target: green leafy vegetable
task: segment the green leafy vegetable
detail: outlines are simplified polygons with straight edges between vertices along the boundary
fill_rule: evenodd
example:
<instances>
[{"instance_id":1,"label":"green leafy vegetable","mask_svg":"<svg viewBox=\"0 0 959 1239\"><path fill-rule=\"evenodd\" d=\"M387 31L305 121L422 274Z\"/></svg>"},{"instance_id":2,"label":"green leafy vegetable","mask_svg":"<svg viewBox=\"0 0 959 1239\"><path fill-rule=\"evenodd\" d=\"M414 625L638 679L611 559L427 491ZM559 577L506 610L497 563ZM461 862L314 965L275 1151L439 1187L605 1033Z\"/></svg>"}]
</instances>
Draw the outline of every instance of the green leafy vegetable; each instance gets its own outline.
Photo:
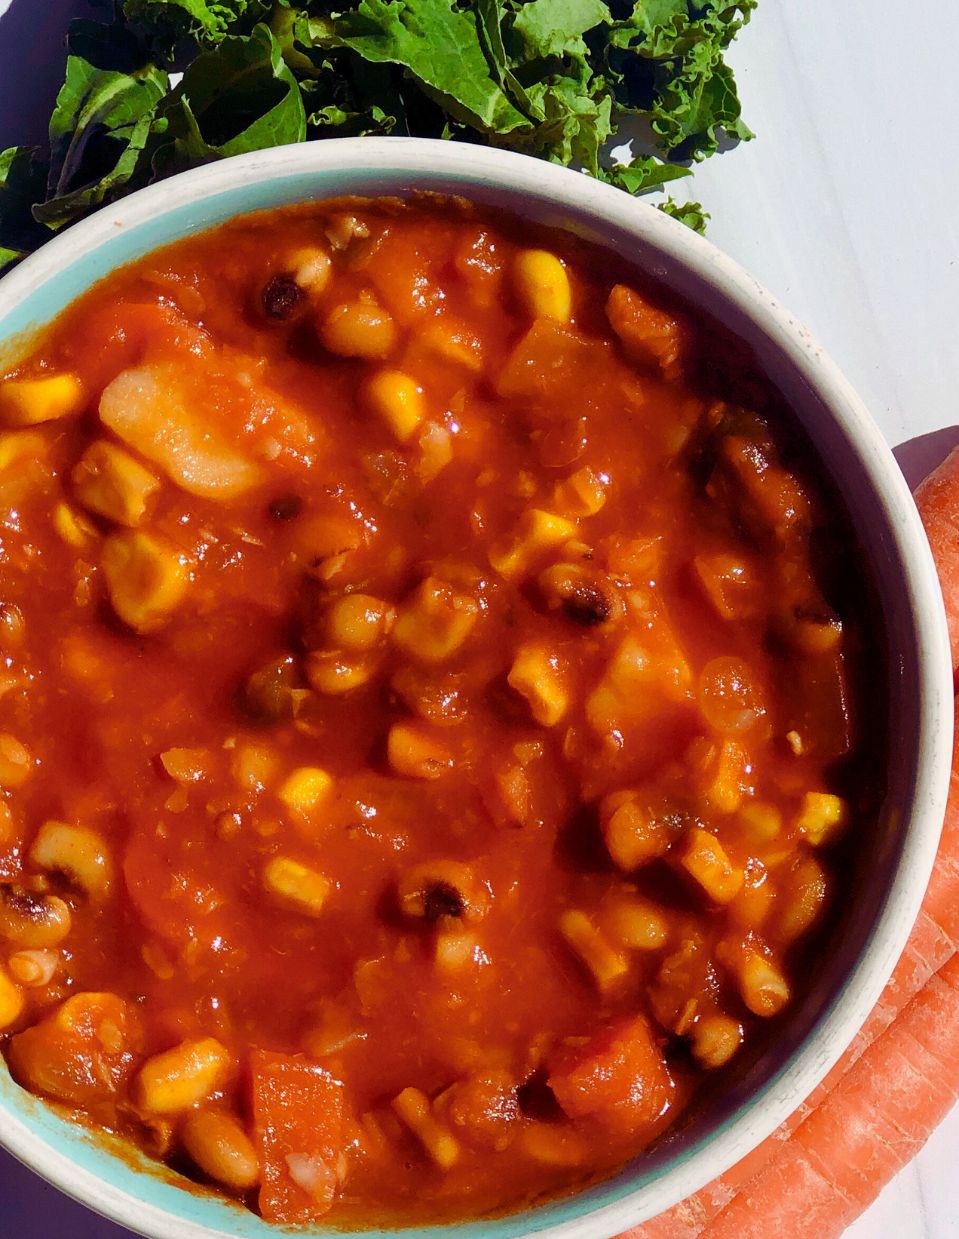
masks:
<instances>
[{"instance_id":1,"label":"green leafy vegetable","mask_svg":"<svg viewBox=\"0 0 959 1239\"><path fill-rule=\"evenodd\" d=\"M694 164L732 142L750 138L725 52L758 0L117 0L111 21L72 24L65 79L51 119L48 150L16 147L0 154L0 268L30 252L54 231L94 208L176 170L265 146L338 136L393 133L452 138L510 148L583 170L635 195L689 175ZM708 217L699 205L669 202L663 209L700 231ZM631 158L616 162L609 151L629 137Z\"/></svg>"}]
</instances>

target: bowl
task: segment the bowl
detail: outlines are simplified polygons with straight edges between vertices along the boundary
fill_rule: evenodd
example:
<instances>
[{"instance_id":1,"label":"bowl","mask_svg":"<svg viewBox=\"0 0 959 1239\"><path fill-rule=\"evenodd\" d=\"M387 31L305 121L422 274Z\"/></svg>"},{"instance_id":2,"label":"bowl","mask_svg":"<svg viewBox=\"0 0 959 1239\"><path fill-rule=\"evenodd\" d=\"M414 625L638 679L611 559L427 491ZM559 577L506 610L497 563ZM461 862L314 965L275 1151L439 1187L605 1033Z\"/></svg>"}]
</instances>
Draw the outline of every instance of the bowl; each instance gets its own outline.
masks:
<instances>
[{"instance_id":1,"label":"bowl","mask_svg":"<svg viewBox=\"0 0 959 1239\"><path fill-rule=\"evenodd\" d=\"M564 228L617 254L740 339L802 426L821 467L842 495L875 587L887 662L890 769L867 875L844 912L839 938L781 1036L753 1062L718 1103L617 1176L578 1193L515 1214L408 1231L413 1239L505 1239L529 1233L590 1239L612 1235L660 1213L722 1173L761 1142L807 1097L848 1046L882 991L917 915L936 854L951 766L953 706L951 665L944 613L932 557L907 486L880 432L845 379L804 328L743 270L715 247L654 208L577 173L512 153L426 139L334 139L243 155L174 177L104 209L57 237L0 281L0 339L8 352L112 270L156 248L251 211L337 195L401 195L420 190L459 195L521 215L541 225ZM173 1175L69 1121L21 1089L2 1071L0 1075L0 1143L45 1179L102 1214L152 1239L264 1239L279 1232L259 1218L221 1199L181 1188Z\"/></svg>"}]
</instances>

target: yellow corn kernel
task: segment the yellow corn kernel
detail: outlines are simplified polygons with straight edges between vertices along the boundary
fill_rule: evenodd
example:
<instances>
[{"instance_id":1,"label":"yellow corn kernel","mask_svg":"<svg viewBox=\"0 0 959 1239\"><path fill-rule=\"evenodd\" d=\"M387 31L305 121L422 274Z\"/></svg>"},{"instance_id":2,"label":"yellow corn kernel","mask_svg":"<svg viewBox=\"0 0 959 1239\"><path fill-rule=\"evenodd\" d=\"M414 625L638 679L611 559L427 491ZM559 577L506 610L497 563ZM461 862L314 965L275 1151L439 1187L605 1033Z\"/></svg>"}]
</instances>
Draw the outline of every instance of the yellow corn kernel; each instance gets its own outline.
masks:
<instances>
[{"instance_id":1,"label":"yellow corn kernel","mask_svg":"<svg viewBox=\"0 0 959 1239\"><path fill-rule=\"evenodd\" d=\"M604 507L607 497L606 489L609 479L588 467L583 467L555 486L553 503L558 512L571 517L588 517L596 514Z\"/></svg>"},{"instance_id":2,"label":"yellow corn kernel","mask_svg":"<svg viewBox=\"0 0 959 1239\"><path fill-rule=\"evenodd\" d=\"M33 758L29 750L12 733L2 732L0 736L0 788L10 790L22 786L30 777L34 769Z\"/></svg>"},{"instance_id":3,"label":"yellow corn kernel","mask_svg":"<svg viewBox=\"0 0 959 1239\"><path fill-rule=\"evenodd\" d=\"M558 657L540 646L531 644L522 647L518 650L507 678L510 685L528 701L533 718L543 726L554 726L563 718L569 706L569 694Z\"/></svg>"},{"instance_id":4,"label":"yellow corn kernel","mask_svg":"<svg viewBox=\"0 0 959 1239\"><path fill-rule=\"evenodd\" d=\"M323 874L309 866L286 856L276 856L269 861L263 870L263 885L268 892L291 909L313 917L320 916L332 887L331 882Z\"/></svg>"},{"instance_id":5,"label":"yellow corn kernel","mask_svg":"<svg viewBox=\"0 0 959 1239\"><path fill-rule=\"evenodd\" d=\"M603 805L602 818L602 829L607 848L614 863L625 872L630 872L666 854L671 841L671 834L665 822L631 796L626 794L609 798Z\"/></svg>"},{"instance_id":6,"label":"yellow corn kernel","mask_svg":"<svg viewBox=\"0 0 959 1239\"><path fill-rule=\"evenodd\" d=\"M329 312L320 328L320 339L329 351L341 356L371 359L385 359L393 349L398 335L391 315L372 299L362 300L339 305Z\"/></svg>"},{"instance_id":7,"label":"yellow corn kernel","mask_svg":"<svg viewBox=\"0 0 959 1239\"><path fill-rule=\"evenodd\" d=\"M142 633L151 632L164 624L184 597L189 581L189 572L183 558L168 544L151 535L137 531L124 531L110 535L103 544L101 562L111 603L118 616L133 629Z\"/></svg>"},{"instance_id":8,"label":"yellow corn kernel","mask_svg":"<svg viewBox=\"0 0 959 1239\"><path fill-rule=\"evenodd\" d=\"M19 1018L23 1011L25 1003L23 994L21 990L8 975L4 969L0 966L0 1030L5 1030L15 1023Z\"/></svg>"},{"instance_id":9,"label":"yellow corn kernel","mask_svg":"<svg viewBox=\"0 0 959 1239\"><path fill-rule=\"evenodd\" d=\"M418 1139L427 1153L441 1170L450 1170L459 1159L460 1151L458 1143L449 1131L434 1118L429 1098L420 1090L409 1086L393 1099L392 1106L398 1117Z\"/></svg>"},{"instance_id":10,"label":"yellow corn kernel","mask_svg":"<svg viewBox=\"0 0 959 1239\"><path fill-rule=\"evenodd\" d=\"M9 426L29 426L54 420L81 412L84 402L84 389L78 377L68 373L29 379L7 379L0 386L0 421Z\"/></svg>"},{"instance_id":11,"label":"yellow corn kernel","mask_svg":"<svg viewBox=\"0 0 959 1239\"><path fill-rule=\"evenodd\" d=\"M376 669L376 665L368 659L347 660L337 651L316 651L307 656L304 666L304 673L310 685L316 692L328 695L342 695L369 682Z\"/></svg>"},{"instance_id":12,"label":"yellow corn kernel","mask_svg":"<svg viewBox=\"0 0 959 1239\"><path fill-rule=\"evenodd\" d=\"M756 801L749 801L739 811L737 821L747 839L752 843L759 844L770 843L778 837L782 826L782 815L776 807L767 803Z\"/></svg>"},{"instance_id":13,"label":"yellow corn kernel","mask_svg":"<svg viewBox=\"0 0 959 1239\"><path fill-rule=\"evenodd\" d=\"M326 616L327 634L331 644L341 649L358 652L371 650L390 630L395 620L395 609L380 599L364 593L347 594L330 604Z\"/></svg>"},{"instance_id":14,"label":"yellow corn kernel","mask_svg":"<svg viewBox=\"0 0 959 1239\"><path fill-rule=\"evenodd\" d=\"M490 563L495 570L505 577L514 578L521 576L536 557L567 542L574 537L577 527L575 522L564 517L541 509L529 509L523 515L511 540L504 546L494 547L489 554Z\"/></svg>"},{"instance_id":15,"label":"yellow corn kernel","mask_svg":"<svg viewBox=\"0 0 959 1239\"><path fill-rule=\"evenodd\" d=\"M730 1017L723 1015L704 1016L697 1021L690 1033L693 1054L699 1064L708 1069L716 1069L726 1064L737 1052L743 1040L743 1030L741 1025Z\"/></svg>"},{"instance_id":16,"label":"yellow corn kernel","mask_svg":"<svg viewBox=\"0 0 959 1239\"><path fill-rule=\"evenodd\" d=\"M594 1153L590 1144L581 1134L566 1127L544 1122L531 1122L521 1128L520 1137L524 1153L534 1160L548 1166L570 1168L584 1165L593 1159Z\"/></svg>"},{"instance_id":17,"label":"yellow corn kernel","mask_svg":"<svg viewBox=\"0 0 959 1239\"><path fill-rule=\"evenodd\" d=\"M736 740L726 739L719 744L701 740L693 743L689 755L696 783L713 808L723 813L734 813L741 807L746 790L749 761L744 748Z\"/></svg>"},{"instance_id":18,"label":"yellow corn kernel","mask_svg":"<svg viewBox=\"0 0 959 1239\"><path fill-rule=\"evenodd\" d=\"M193 1040L186 1040L171 1049L149 1058L141 1069L136 1082L137 1102L146 1110L154 1114L174 1114L188 1110L206 1098L221 1086L231 1064L230 1054L220 1042L212 1037Z\"/></svg>"},{"instance_id":19,"label":"yellow corn kernel","mask_svg":"<svg viewBox=\"0 0 959 1239\"><path fill-rule=\"evenodd\" d=\"M593 975L599 990L606 991L613 987L629 970L629 959L625 953L613 947L588 915L580 910L568 910L561 917L559 926L561 934L571 948L579 957Z\"/></svg>"},{"instance_id":20,"label":"yellow corn kernel","mask_svg":"<svg viewBox=\"0 0 959 1239\"><path fill-rule=\"evenodd\" d=\"M562 323L570 321L572 307L572 297L569 279L563 263L553 254L545 250L534 249L522 251L517 255L513 269L513 281L518 296L525 309L535 318L547 318Z\"/></svg>"},{"instance_id":21,"label":"yellow corn kernel","mask_svg":"<svg viewBox=\"0 0 959 1239\"><path fill-rule=\"evenodd\" d=\"M247 1192L259 1183L260 1169L255 1148L240 1122L230 1114L217 1110L199 1110L189 1116L183 1127L181 1136L185 1150L196 1165L209 1177L234 1192Z\"/></svg>"},{"instance_id":22,"label":"yellow corn kernel","mask_svg":"<svg viewBox=\"0 0 959 1239\"><path fill-rule=\"evenodd\" d=\"M64 502L59 502L54 505L52 513L52 521L55 531L66 544L78 550L84 550L94 542L98 532L85 516Z\"/></svg>"},{"instance_id":23,"label":"yellow corn kernel","mask_svg":"<svg viewBox=\"0 0 959 1239\"><path fill-rule=\"evenodd\" d=\"M47 871L63 873L93 902L102 903L110 896L113 880L113 863L105 841L99 833L89 828L48 819L40 828L34 840L29 855L33 864Z\"/></svg>"},{"instance_id":24,"label":"yellow corn kernel","mask_svg":"<svg viewBox=\"0 0 959 1239\"><path fill-rule=\"evenodd\" d=\"M602 927L611 939L632 950L656 950L665 945L669 935L669 926L664 913L647 899L635 894L622 894L610 898L602 909L601 918Z\"/></svg>"},{"instance_id":25,"label":"yellow corn kernel","mask_svg":"<svg viewBox=\"0 0 959 1239\"><path fill-rule=\"evenodd\" d=\"M26 460L38 460L42 458L47 448L47 441L40 433L27 431L0 432L0 472L4 472L12 466Z\"/></svg>"},{"instance_id":26,"label":"yellow corn kernel","mask_svg":"<svg viewBox=\"0 0 959 1239\"><path fill-rule=\"evenodd\" d=\"M449 753L426 729L413 723L401 722L391 726L387 740L387 755L389 764L396 774L407 777L433 780L440 777L451 765Z\"/></svg>"},{"instance_id":27,"label":"yellow corn kernel","mask_svg":"<svg viewBox=\"0 0 959 1239\"><path fill-rule=\"evenodd\" d=\"M89 509L117 523L132 527L140 523L146 511L147 502L160 486L159 478L122 448L106 440L96 440L84 453L73 470L72 478L75 492L79 500Z\"/></svg>"},{"instance_id":28,"label":"yellow corn kernel","mask_svg":"<svg viewBox=\"0 0 959 1239\"><path fill-rule=\"evenodd\" d=\"M305 818L312 816L329 798L333 790L334 780L328 772L318 767L302 767L293 771L283 782L277 792L278 798L293 812Z\"/></svg>"},{"instance_id":29,"label":"yellow corn kernel","mask_svg":"<svg viewBox=\"0 0 959 1239\"><path fill-rule=\"evenodd\" d=\"M848 808L846 802L838 796L829 793L809 792L804 797L802 807L796 824L798 829L813 846L819 846L834 839L846 824L848 817Z\"/></svg>"},{"instance_id":30,"label":"yellow corn kernel","mask_svg":"<svg viewBox=\"0 0 959 1239\"><path fill-rule=\"evenodd\" d=\"M740 993L747 1008L756 1015L768 1018L778 1014L790 1000L790 986L777 966L760 953L750 952L740 962L737 969Z\"/></svg>"},{"instance_id":31,"label":"yellow corn kernel","mask_svg":"<svg viewBox=\"0 0 959 1239\"><path fill-rule=\"evenodd\" d=\"M720 904L726 904L736 897L742 887L744 881L742 870L733 865L718 839L707 831L694 826L686 832L683 847L679 857L679 864L698 884L713 901Z\"/></svg>"},{"instance_id":32,"label":"yellow corn kernel","mask_svg":"<svg viewBox=\"0 0 959 1239\"><path fill-rule=\"evenodd\" d=\"M384 369L375 374L368 383L366 393L368 401L373 410L384 422L401 443L408 442L424 420L425 406L422 390L410 376L400 371L389 369Z\"/></svg>"},{"instance_id":33,"label":"yellow corn kernel","mask_svg":"<svg viewBox=\"0 0 959 1239\"><path fill-rule=\"evenodd\" d=\"M787 633L790 643L801 652L812 655L828 653L838 648L842 640L843 633L841 620L833 615L817 616L798 614L790 618L787 627Z\"/></svg>"},{"instance_id":34,"label":"yellow corn kernel","mask_svg":"<svg viewBox=\"0 0 959 1239\"><path fill-rule=\"evenodd\" d=\"M479 617L479 606L475 599L436 577L424 580L403 607L393 630L393 639L404 652L424 662L435 663L445 661L463 645L471 633Z\"/></svg>"}]
</instances>

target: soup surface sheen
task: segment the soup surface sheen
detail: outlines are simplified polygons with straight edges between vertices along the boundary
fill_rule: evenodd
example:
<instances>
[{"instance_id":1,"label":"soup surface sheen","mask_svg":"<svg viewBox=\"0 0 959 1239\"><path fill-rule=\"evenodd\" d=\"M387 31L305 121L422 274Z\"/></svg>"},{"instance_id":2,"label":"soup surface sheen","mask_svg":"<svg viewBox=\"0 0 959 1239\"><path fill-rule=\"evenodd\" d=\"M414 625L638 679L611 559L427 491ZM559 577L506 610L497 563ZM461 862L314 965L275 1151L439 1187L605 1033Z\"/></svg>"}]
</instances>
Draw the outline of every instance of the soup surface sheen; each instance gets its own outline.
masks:
<instances>
[{"instance_id":1,"label":"soup surface sheen","mask_svg":"<svg viewBox=\"0 0 959 1239\"><path fill-rule=\"evenodd\" d=\"M775 398L733 343L645 290L607 254L461 202L427 199L331 202L253 216L172 246L112 275L67 311L0 383L0 1030L10 1071L23 1086L281 1222L441 1219L515 1207L608 1174L645 1148L791 1008L814 935L842 883L842 841L871 830L877 792L863 789L862 668L867 663L857 550L784 431Z\"/></svg>"}]
</instances>

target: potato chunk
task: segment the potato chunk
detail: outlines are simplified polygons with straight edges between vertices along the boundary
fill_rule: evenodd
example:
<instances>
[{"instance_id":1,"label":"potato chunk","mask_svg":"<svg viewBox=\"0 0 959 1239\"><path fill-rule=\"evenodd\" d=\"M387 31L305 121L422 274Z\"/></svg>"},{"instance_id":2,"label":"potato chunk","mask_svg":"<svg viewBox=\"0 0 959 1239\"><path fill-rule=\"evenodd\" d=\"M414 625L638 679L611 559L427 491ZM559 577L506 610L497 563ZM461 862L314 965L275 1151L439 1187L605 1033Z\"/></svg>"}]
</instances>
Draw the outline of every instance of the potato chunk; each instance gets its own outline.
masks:
<instances>
[{"instance_id":1,"label":"potato chunk","mask_svg":"<svg viewBox=\"0 0 959 1239\"><path fill-rule=\"evenodd\" d=\"M101 562L111 603L118 616L132 628L141 633L151 632L163 625L183 599L189 580L189 573L184 559L172 546L147 533L125 531L110 536L104 543Z\"/></svg>"}]
</instances>

